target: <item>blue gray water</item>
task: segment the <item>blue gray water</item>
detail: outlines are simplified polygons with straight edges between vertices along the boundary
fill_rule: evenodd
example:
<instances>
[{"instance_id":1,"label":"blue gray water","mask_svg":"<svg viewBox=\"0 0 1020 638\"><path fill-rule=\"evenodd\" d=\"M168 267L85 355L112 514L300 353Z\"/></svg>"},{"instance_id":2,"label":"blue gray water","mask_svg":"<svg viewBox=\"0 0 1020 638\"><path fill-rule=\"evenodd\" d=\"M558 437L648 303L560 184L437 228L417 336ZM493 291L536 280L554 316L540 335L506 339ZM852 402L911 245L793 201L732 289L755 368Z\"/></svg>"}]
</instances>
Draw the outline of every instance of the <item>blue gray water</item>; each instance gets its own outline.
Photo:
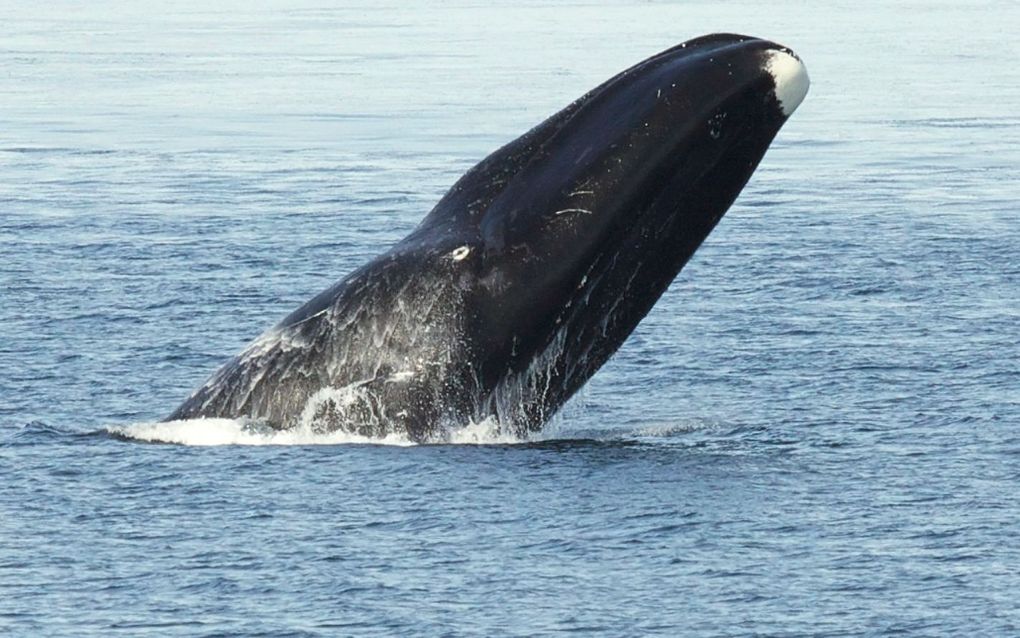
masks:
<instances>
[{"instance_id":1,"label":"blue gray water","mask_svg":"<svg viewBox=\"0 0 1020 638\"><path fill-rule=\"evenodd\" d=\"M1018 635L1020 631L1020 264L1020 46L1014 34L1020 11L1012 2L874 2L682 3L367 3L337 8L317 1L255 3L42 3L13 1L0 8L0 632L17 636L407 635L805 636L888 635ZM786 42L805 59L814 84L740 199L638 331L541 439L518 443L465 434L465 444L415 447L251 436L229 421L192 429L154 425L221 363L267 326L408 231L465 168L610 75L682 39L724 29Z\"/></svg>"}]
</instances>

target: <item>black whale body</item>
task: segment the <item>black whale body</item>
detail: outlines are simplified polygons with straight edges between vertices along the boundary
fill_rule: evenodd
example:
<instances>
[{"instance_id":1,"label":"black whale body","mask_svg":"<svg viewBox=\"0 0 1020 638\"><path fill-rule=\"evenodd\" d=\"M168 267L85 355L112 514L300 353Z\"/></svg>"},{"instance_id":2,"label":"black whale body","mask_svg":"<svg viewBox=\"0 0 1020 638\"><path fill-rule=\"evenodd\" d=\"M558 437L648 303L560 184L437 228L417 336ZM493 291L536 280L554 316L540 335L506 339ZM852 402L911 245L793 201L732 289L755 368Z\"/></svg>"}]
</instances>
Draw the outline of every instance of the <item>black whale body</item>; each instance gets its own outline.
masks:
<instances>
[{"instance_id":1,"label":"black whale body","mask_svg":"<svg viewBox=\"0 0 1020 638\"><path fill-rule=\"evenodd\" d=\"M279 429L304 424L323 431L341 429L371 437L402 432L417 441L442 440L448 425L494 418L501 429L519 434L537 430L610 358L642 319L737 197L784 121L805 95L809 83L802 64L789 50L768 41L738 35L718 34L698 38L660 53L615 76L513 142L494 152L462 177L409 236L296 310L233 358L169 416L170 420L204 417L249 417Z\"/></svg>"}]
</instances>

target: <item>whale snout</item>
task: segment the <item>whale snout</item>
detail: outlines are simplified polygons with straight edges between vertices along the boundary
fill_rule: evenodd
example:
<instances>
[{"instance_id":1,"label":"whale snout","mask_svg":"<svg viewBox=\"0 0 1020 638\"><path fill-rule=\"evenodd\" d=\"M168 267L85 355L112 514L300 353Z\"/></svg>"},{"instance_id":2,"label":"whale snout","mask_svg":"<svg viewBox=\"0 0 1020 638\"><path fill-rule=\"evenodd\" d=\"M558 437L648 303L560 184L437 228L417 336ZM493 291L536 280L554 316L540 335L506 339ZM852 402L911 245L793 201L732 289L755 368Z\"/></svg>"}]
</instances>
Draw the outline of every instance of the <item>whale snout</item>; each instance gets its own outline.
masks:
<instances>
[{"instance_id":1,"label":"whale snout","mask_svg":"<svg viewBox=\"0 0 1020 638\"><path fill-rule=\"evenodd\" d=\"M805 66L797 56L787 49L774 49L766 52L764 59L763 67L773 78L775 85L775 97L785 117L789 117L797 108L806 96L810 85L810 81Z\"/></svg>"}]
</instances>

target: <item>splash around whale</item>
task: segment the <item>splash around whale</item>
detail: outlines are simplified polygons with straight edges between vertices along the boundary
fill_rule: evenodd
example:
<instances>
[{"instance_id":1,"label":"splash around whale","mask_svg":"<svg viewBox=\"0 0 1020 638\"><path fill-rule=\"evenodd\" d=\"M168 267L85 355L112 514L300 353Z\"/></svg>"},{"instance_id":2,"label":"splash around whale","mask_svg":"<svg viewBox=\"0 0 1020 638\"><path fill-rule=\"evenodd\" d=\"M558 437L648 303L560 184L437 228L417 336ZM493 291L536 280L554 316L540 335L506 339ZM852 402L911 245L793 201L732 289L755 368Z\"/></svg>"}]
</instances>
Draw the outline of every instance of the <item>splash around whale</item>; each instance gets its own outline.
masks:
<instances>
[{"instance_id":1,"label":"splash around whale","mask_svg":"<svg viewBox=\"0 0 1020 638\"><path fill-rule=\"evenodd\" d=\"M379 439L399 435L416 442L447 440L452 425L487 422L514 436L538 431L626 340L737 197L781 127L806 95L809 83L804 66L789 49L763 39L717 33L679 44L614 76L468 171L408 236L284 318L209 378L167 420L244 417L282 431L299 427Z\"/></svg>"}]
</instances>

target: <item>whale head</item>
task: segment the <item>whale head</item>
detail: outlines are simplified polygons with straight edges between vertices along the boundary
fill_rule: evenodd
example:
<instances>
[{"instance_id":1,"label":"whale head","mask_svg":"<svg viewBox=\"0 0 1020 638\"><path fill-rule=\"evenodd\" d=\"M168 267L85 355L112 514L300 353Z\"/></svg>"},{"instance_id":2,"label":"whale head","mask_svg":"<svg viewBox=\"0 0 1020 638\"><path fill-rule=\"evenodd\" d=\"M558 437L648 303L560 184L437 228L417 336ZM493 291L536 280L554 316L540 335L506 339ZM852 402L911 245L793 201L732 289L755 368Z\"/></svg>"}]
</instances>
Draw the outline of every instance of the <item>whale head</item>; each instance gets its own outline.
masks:
<instances>
[{"instance_id":1,"label":"whale head","mask_svg":"<svg viewBox=\"0 0 1020 638\"><path fill-rule=\"evenodd\" d=\"M787 48L760 38L718 33L685 42L648 59L606 81L522 137L493 153L459 180L407 241L423 240L447 258L472 297L473 346L481 386L497 388L506 406L531 406L501 417L526 429L543 422L611 356L643 318L740 193L782 125L804 99L810 83L803 63ZM525 396L541 391L546 397Z\"/></svg>"}]
</instances>

